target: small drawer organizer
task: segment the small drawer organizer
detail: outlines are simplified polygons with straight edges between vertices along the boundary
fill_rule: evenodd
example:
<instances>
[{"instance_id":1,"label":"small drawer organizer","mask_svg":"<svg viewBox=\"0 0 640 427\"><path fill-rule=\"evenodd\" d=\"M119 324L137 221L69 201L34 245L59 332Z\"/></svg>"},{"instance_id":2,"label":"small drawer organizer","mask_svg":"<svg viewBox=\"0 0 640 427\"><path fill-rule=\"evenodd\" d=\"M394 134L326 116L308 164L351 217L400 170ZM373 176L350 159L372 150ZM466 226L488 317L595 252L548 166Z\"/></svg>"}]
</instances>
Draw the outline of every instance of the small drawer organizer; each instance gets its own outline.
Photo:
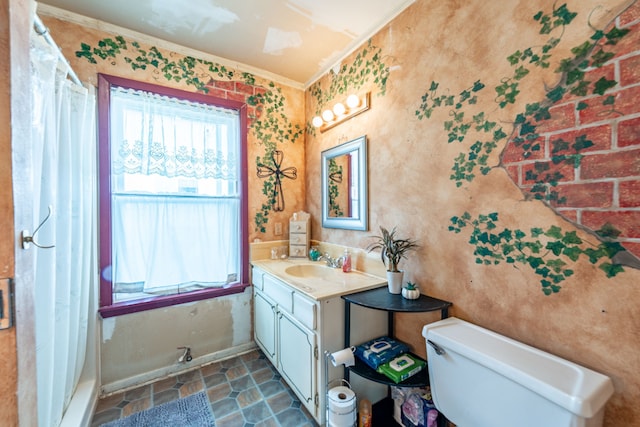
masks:
<instances>
[{"instance_id":1,"label":"small drawer organizer","mask_svg":"<svg viewBox=\"0 0 640 427\"><path fill-rule=\"evenodd\" d=\"M299 212L294 214L289 224L289 256L293 258L306 258L308 254L310 238L310 215L305 212Z\"/></svg>"}]
</instances>

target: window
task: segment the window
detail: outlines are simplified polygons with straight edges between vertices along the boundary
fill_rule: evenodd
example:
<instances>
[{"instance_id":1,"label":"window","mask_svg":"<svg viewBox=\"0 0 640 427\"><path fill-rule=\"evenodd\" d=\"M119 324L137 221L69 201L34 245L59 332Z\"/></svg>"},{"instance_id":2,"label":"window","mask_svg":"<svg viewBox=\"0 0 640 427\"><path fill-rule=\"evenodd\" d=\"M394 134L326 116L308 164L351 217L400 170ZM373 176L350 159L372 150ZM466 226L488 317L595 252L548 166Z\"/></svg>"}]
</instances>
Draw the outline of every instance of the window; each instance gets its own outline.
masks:
<instances>
[{"instance_id":1,"label":"window","mask_svg":"<svg viewBox=\"0 0 640 427\"><path fill-rule=\"evenodd\" d=\"M180 91L106 75L99 75L99 122L101 315L106 317L244 291L248 277L246 146L246 105L240 102L220 99L211 96Z\"/></svg>"}]
</instances>

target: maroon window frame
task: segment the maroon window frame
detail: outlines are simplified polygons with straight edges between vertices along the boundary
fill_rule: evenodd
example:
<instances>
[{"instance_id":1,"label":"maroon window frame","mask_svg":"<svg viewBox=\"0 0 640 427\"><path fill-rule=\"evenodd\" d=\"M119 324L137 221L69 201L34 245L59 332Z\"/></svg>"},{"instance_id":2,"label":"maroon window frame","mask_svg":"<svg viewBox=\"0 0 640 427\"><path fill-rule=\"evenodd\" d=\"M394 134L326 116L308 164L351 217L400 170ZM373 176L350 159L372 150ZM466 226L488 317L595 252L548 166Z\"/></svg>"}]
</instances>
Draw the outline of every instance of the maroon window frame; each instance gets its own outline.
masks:
<instances>
[{"instance_id":1,"label":"maroon window frame","mask_svg":"<svg viewBox=\"0 0 640 427\"><path fill-rule=\"evenodd\" d=\"M194 93L104 74L98 74L98 134L99 190L99 220L100 314L104 318L169 306L243 292L248 285L249 254L248 233L248 201L247 133L247 104L233 100L223 99L200 93ZM110 134L110 95L112 86L136 89L160 94L190 101L210 104L239 111L241 144L240 151L240 162L241 198L240 202L241 220L241 272L237 282L223 288L207 289L180 294L153 297L113 303L111 280L104 277L103 271L111 265L112 258L111 235L112 221L111 217Z\"/></svg>"}]
</instances>

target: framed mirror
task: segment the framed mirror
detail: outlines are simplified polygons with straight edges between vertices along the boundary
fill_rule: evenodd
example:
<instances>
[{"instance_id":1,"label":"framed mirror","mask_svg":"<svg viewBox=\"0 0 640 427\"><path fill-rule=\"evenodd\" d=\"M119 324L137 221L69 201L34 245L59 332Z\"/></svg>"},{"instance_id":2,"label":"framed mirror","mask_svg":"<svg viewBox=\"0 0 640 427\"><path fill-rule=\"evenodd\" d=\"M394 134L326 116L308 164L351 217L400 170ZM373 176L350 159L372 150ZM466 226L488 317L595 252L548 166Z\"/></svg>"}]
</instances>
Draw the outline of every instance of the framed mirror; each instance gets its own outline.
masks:
<instances>
[{"instance_id":1,"label":"framed mirror","mask_svg":"<svg viewBox=\"0 0 640 427\"><path fill-rule=\"evenodd\" d=\"M322 226L326 228L336 228L356 230L367 230L368 225L367 220L368 215L367 206L367 159L366 136L362 136L353 140L321 152Z\"/></svg>"}]
</instances>

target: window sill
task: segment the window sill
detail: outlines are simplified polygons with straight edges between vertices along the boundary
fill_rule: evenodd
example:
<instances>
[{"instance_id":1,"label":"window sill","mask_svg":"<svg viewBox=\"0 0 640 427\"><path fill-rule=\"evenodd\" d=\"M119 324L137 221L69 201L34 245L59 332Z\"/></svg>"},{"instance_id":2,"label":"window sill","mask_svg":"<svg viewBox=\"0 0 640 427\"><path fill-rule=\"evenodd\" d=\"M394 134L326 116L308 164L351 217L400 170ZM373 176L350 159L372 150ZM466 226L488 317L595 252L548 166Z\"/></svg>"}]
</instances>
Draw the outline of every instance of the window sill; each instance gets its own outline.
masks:
<instances>
[{"instance_id":1,"label":"window sill","mask_svg":"<svg viewBox=\"0 0 640 427\"><path fill-rule=\"evenodd\" d=\"M229 295L241 293L250 285L240 283L224 288L209 289L181 294L170 295L122 302L107 306L100 307L99 312L102 318L106 318L171 306Z\"/></svg>"}]
</instances>

